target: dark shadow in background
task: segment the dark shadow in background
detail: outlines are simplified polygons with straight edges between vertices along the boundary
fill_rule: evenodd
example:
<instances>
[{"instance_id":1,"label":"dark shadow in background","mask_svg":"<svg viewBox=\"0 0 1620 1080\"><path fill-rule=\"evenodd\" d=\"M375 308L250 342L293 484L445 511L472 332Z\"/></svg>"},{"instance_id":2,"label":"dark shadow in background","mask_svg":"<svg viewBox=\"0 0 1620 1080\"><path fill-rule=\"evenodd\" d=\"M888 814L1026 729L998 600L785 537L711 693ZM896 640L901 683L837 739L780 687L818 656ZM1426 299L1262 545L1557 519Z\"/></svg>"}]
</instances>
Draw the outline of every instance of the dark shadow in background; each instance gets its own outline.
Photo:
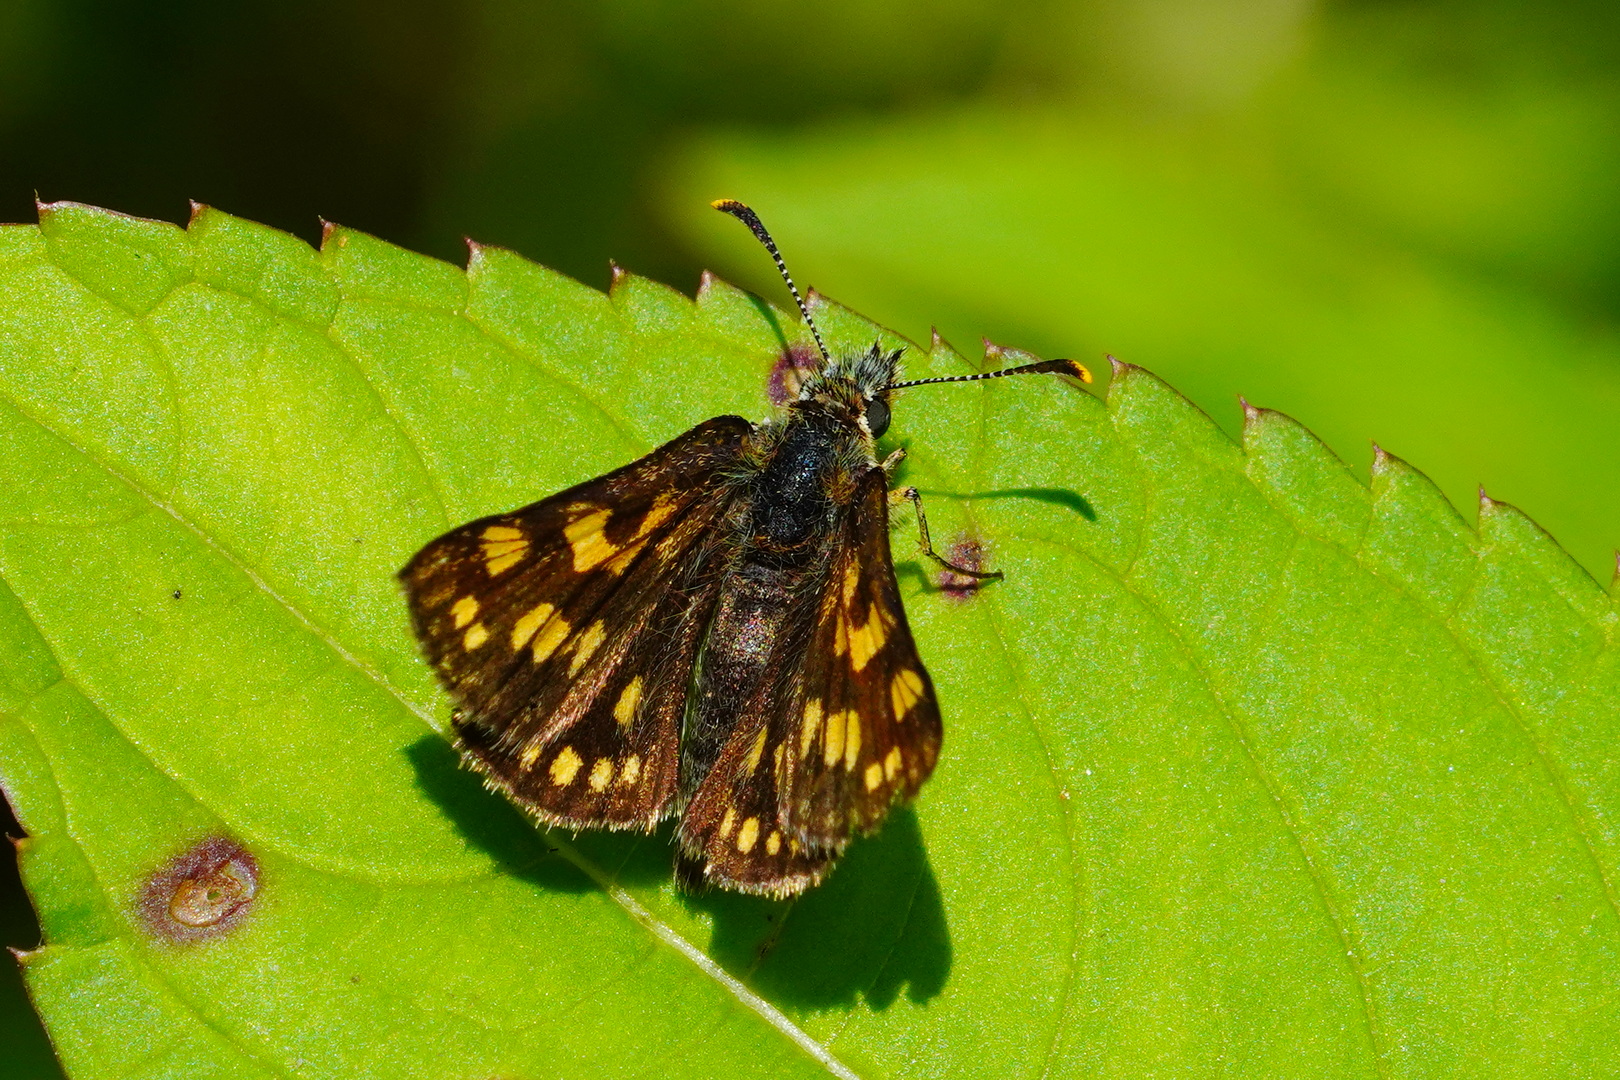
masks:
<instances>
[{"instance_id":1,"label":"dark shadow in background","mask_svg":"<svg viewBox=\"0 0 1620 1080\"><path fill-rule=\"evenodd\" d=\"M0 1071L11 1080L62 1080L63 1074L27 996L19 966L9 954L0 960L0 1034L0 1052L6 1060ZM16 860L0 857L0 945L24 951L36 948L41 942L40 928L33 909L23 890ZM16 820L7 801L0 796L0 834L20 839L25 833Z\"/></svg>"},{"instance_id":2,"label":"dark shadow in background","mask_svg":"<svg viewBox=\"0 0 1620 1080\"><path fill-rule=\"evenodd\" d=\"M0 221L33 221L32 196L89 202L132 214L183 222L188 197L316 241L322 217L460 264L465 236L508 247L599 288L608 284L608 260L691 291L702 264L666 226L658 182L672 149L696 126L743 124L775 131L966 96L984 89L997 64L1008 16L991 5L947 6L903 19L806 18L798 9L732 2L711 11L683 4L607 5L551 0L515 4L486 0L259 0L223 5L194 0L157 4L118 0L22 0L0 18Z\"/></svg>"}]
</instances>

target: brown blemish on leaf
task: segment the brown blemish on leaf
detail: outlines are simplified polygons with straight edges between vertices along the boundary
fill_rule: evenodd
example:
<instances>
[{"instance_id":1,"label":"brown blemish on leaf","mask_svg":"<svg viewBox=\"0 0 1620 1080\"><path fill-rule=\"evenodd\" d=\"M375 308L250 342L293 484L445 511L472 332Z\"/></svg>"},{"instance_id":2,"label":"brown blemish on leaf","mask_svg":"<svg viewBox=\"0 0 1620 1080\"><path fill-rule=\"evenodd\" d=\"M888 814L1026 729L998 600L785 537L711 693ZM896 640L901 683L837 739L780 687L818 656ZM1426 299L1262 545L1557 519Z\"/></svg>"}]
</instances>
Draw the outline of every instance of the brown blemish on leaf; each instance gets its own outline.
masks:
<instances>
[{"instance_id":1,"label":"brown blemish on leaf","mask_svg":"<svg viewBox=\"0 0 1620 1080\"><path fill-rule=\"evenodd\" d=\"M138 909L148 929L156 936L173 942L187 942L220 936L242 922L259 889L259 871L254 857L236 842L222 837L212 837L179 855L153 873L142 892Z\"/></svg>"},{"instance_id":2,"label":"brown blemish on leaf","mask_svg":"<svg viewBox=\"0 0 1620 1080\"><path fill-rule=\"evenodd\" d=\"M971 570L981 572L985 571L986 547L981 541L964 535L952 543L944 553L944 558L955 565ZM964 602L975 596L984 582L948 569L940 568L938 575L938 585L941 591L953 599Z\"/></svg>"},{"instance_id":3,"label":"brown blemish on leaf","mask_svg":"<svg viewBox=\"0 0 1620 1080\"><path fill-rule=\"evenodd\" d=\"M798 398L800 387L804 376L820 367L821 358L813 344L794 343L786 347L772 367L767 383L767 393L773 405L781 407Z\"/></svg>"}]
</instances>

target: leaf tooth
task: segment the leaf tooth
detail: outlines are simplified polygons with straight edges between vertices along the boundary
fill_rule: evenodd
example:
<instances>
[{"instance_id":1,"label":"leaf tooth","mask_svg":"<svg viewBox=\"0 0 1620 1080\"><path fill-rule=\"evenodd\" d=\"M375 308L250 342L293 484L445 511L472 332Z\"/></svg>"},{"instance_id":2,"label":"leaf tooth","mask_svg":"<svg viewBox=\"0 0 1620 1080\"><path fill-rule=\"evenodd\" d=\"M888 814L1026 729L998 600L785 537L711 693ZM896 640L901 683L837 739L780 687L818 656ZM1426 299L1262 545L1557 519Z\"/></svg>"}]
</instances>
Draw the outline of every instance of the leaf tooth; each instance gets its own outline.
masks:
<instances>
[{"instance_id":1,"label":"leaf tooth","mask_svg":"<svg viewBox=\"0 0 1620 1080\"><path fill-rule=\"evenodd\" d=\"M1261 418L1263 410L1251 404L1246 397L1240 395L1239 400L1244 414L1243 431L1243 441L1247 447L1250 440L1250 431L1253 426L1258 424Z\"/></svg>"},{"instance_id":2,"label":"leaf tooth","mask_svg":"<svg viewBox=\"0 0 1620 1080\"><path fill-rule=\"evenodd\" d=\"M343 247L346 243L343 227L335 222L321 218L321 238L319 246L319 250L324 252L330 243L335 240L337 247Z\"/></svg>"},{"instance_id":3,"label":"leaf tooth","mask_svg":"<svg viewBox=\"0 0 1620 1080\"><path fill-rule=\"evenodd\" d=\"M715 274L707 269L703 269L700 274L698 287L694 299L700 302L706 299L718 280Z\"/></svg>"},{"instance_id":4,"label":"leaf tooth","mask_svg":"<svg viewBox=\"0 0 1620 1080\"><path fill-rule=\"evenodd\" d=\"M186 227L188 231L198 224L200 218L209 213L212 208L204 203L194 199L189 200L190 212Z\"/></svg>"},{"instance_id":5,"label":"leaf tooth","mask_svg":"<svg viewBox=\"0 0 1620 1080\"><path fill-rule=\"evenodd\" d=\"M621 287L630 276L628 272L616 262L609 259L610 279L608 294L610 298L614 298Z\"/></svg>"},{"instance_id":6,"label":"leaf tooth","mask_svg":"<svg viewBox=\"0 0 1620 1080\"><path fill-rule=\"evenodd\" d=\"M1302 531L1315 538L1353 550L1357 549L1370 522L1372 495L1330 448L1298 421L1276 410L1260 408L1241 398L1245 413L1241 437L1247 477Z\"/></svg>"},{"instance_id":7,"label":"leaf tooth","mask_svg":"<svg viewBox=\"0 0 1620 1080\"><path fill-rule=\"evenodd\" d=\"M1370 472L1373 476L1377 476L1390 467L1390 462L1394 459L1375 441L1372 442L1373 460Z\"/></svg>"},{"instance_id":8,"label":"leaf tooth","mask_svg":"<svg viewBox=\"0 0 1620 1080\"><path fill-rule=\"evenodd\" d=\"M937 326L931 326L930 343L929 353L931 358L949 360L966 361L961 353L947 340L943 338Z\"/></svg>"},{"instance_id":9,"label":"leaf tooth","mask_svg":"<svg viewBox=\"0 0 1620 1080\"><path fill-rule=\"evenodd\" d=\"M984 361L983 370L988 370L992 368L1017 366L1022 364L1039 362L1045 358L1018 347L1000 345L986 337L982 338Z\"/></svg>"},{"instance_id":10,"label":"leaf tooth","mask_svg":"<svg viewBox=\"0 0 1620 1080\"><path fill-rule=\"evenodd\" d=\"M1599 617L1608 606L1605 592L1587 569L1575 561L1555 538L1519 508L1509 503L1488 497L1481 485L1478 535L1486 548L1502 552L1521 562L1555 590L1577 611L1589 619ZM1598 605L1594 593L1605 601Z\"/></svg>"}]
</instances>

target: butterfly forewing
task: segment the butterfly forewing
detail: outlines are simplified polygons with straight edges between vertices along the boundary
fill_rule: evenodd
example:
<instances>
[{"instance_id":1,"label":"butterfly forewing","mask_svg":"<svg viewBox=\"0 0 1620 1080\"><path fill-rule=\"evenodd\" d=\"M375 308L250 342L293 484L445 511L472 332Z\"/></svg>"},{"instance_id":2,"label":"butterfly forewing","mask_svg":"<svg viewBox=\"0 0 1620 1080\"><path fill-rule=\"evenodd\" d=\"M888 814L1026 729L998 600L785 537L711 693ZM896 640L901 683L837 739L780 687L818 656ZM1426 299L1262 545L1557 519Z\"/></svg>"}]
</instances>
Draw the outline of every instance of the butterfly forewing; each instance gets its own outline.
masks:
<instances>
[{"instance_id":1,"label":"butterfly forewing","mask_svg":"<svg viewBox=\"0 0 1620 1080\"><path fill-rule=\"evenodd\" d=\"M651 827L673 810L682 711L692 668L723 572L725 522L737 509L736 463L752 426L737 416L708 421L630 465L509 514L492 516L461 526L425 547L401 573L416 629L429 659L458 703L455 722L465 752L491 780L541 819L574 827Z\"/></svg>"}]
</instances>

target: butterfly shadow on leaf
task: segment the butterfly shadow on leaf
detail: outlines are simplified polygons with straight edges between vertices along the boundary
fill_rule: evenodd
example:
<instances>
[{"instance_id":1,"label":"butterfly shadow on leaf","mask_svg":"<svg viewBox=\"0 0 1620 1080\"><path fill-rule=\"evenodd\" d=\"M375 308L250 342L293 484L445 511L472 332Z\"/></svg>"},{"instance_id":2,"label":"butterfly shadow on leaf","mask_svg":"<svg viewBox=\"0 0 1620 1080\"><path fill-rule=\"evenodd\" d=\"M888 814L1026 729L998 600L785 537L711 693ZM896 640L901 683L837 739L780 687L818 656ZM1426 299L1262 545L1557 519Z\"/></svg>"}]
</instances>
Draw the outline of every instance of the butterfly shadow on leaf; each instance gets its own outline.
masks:
<instances>
[{"instance_id":1,"label":"butterfly shadow on leaf","mask_svg":"<svg viewBox=\"0 0 1620 1080\"><path fill-rule=\"evenodd\" d=\"M710 914L715 928L707 951L732 974L775 1004L823 1009L853 1006L862 997L872 1009L888 1008L903 991L914 1002L928 1001L942 990L951 967L952 950L940 894L912 809L896 809L878 835L855 840L827 881L794 900L777 901L720 890L685 897L688 906ZM470 845L490 855L507 873L545 889L574 893L597 888L594 883L556 850L545 833L461 765L455 750L440 736L428 733L405 749L420 787ZM622 885L666 880L672 872L673 849L668 825L652 835L588 830L567 841Z\"/></svg>"},{"instance_id":2,"label":"butterfly shadow on leaf","mask_svg":"<svg viewBox=\"0 0 1620 1080\"><path fill-rule=\"evenodd\" d=\"M1090 521L1095 521L1098 515L1089 500L1079 493L1065 488L1039 487L1020 487L967 493L919 488L919 492L926 498L946 500L985 500L1022 499L1059 507L1070 511Z\"/></svg>"},{"instance_id":3,"label":"butterfly shadow on leaf","mask_svg":"<svg viewBox=\"0 0 1620 1080\"><path fill-rule=\"evenodd\" d=\"M939 890L913 810L905 806L894 811L878 835L855 840L826 881L793 900L777 901L718 891L688 897L690 907L710 913L715 927L707 952L759 995L778 1005L823 1009L849 1008L862 998L873 1009L887 1009L903 991L910 1001L922 1003L941 993L952 965L952 946Z\"/></svg>"},{"instance_id":4,"label":"butterfly shadow on leaf","mask_svg":"<svg viewBox=\"0 0 1620 1080\"><path fill-rule=\"evenodd\" d=\"M419 788L441 811L469 845L491 856L507 873L545 888L568 892L584 892L596 887L589 877L560 855L545 834L502 797L486 789L480 777L462 766L458 754L443 737L429 732L408 746L404 752L415 772Z\"/></svg>"}]
</instances>

